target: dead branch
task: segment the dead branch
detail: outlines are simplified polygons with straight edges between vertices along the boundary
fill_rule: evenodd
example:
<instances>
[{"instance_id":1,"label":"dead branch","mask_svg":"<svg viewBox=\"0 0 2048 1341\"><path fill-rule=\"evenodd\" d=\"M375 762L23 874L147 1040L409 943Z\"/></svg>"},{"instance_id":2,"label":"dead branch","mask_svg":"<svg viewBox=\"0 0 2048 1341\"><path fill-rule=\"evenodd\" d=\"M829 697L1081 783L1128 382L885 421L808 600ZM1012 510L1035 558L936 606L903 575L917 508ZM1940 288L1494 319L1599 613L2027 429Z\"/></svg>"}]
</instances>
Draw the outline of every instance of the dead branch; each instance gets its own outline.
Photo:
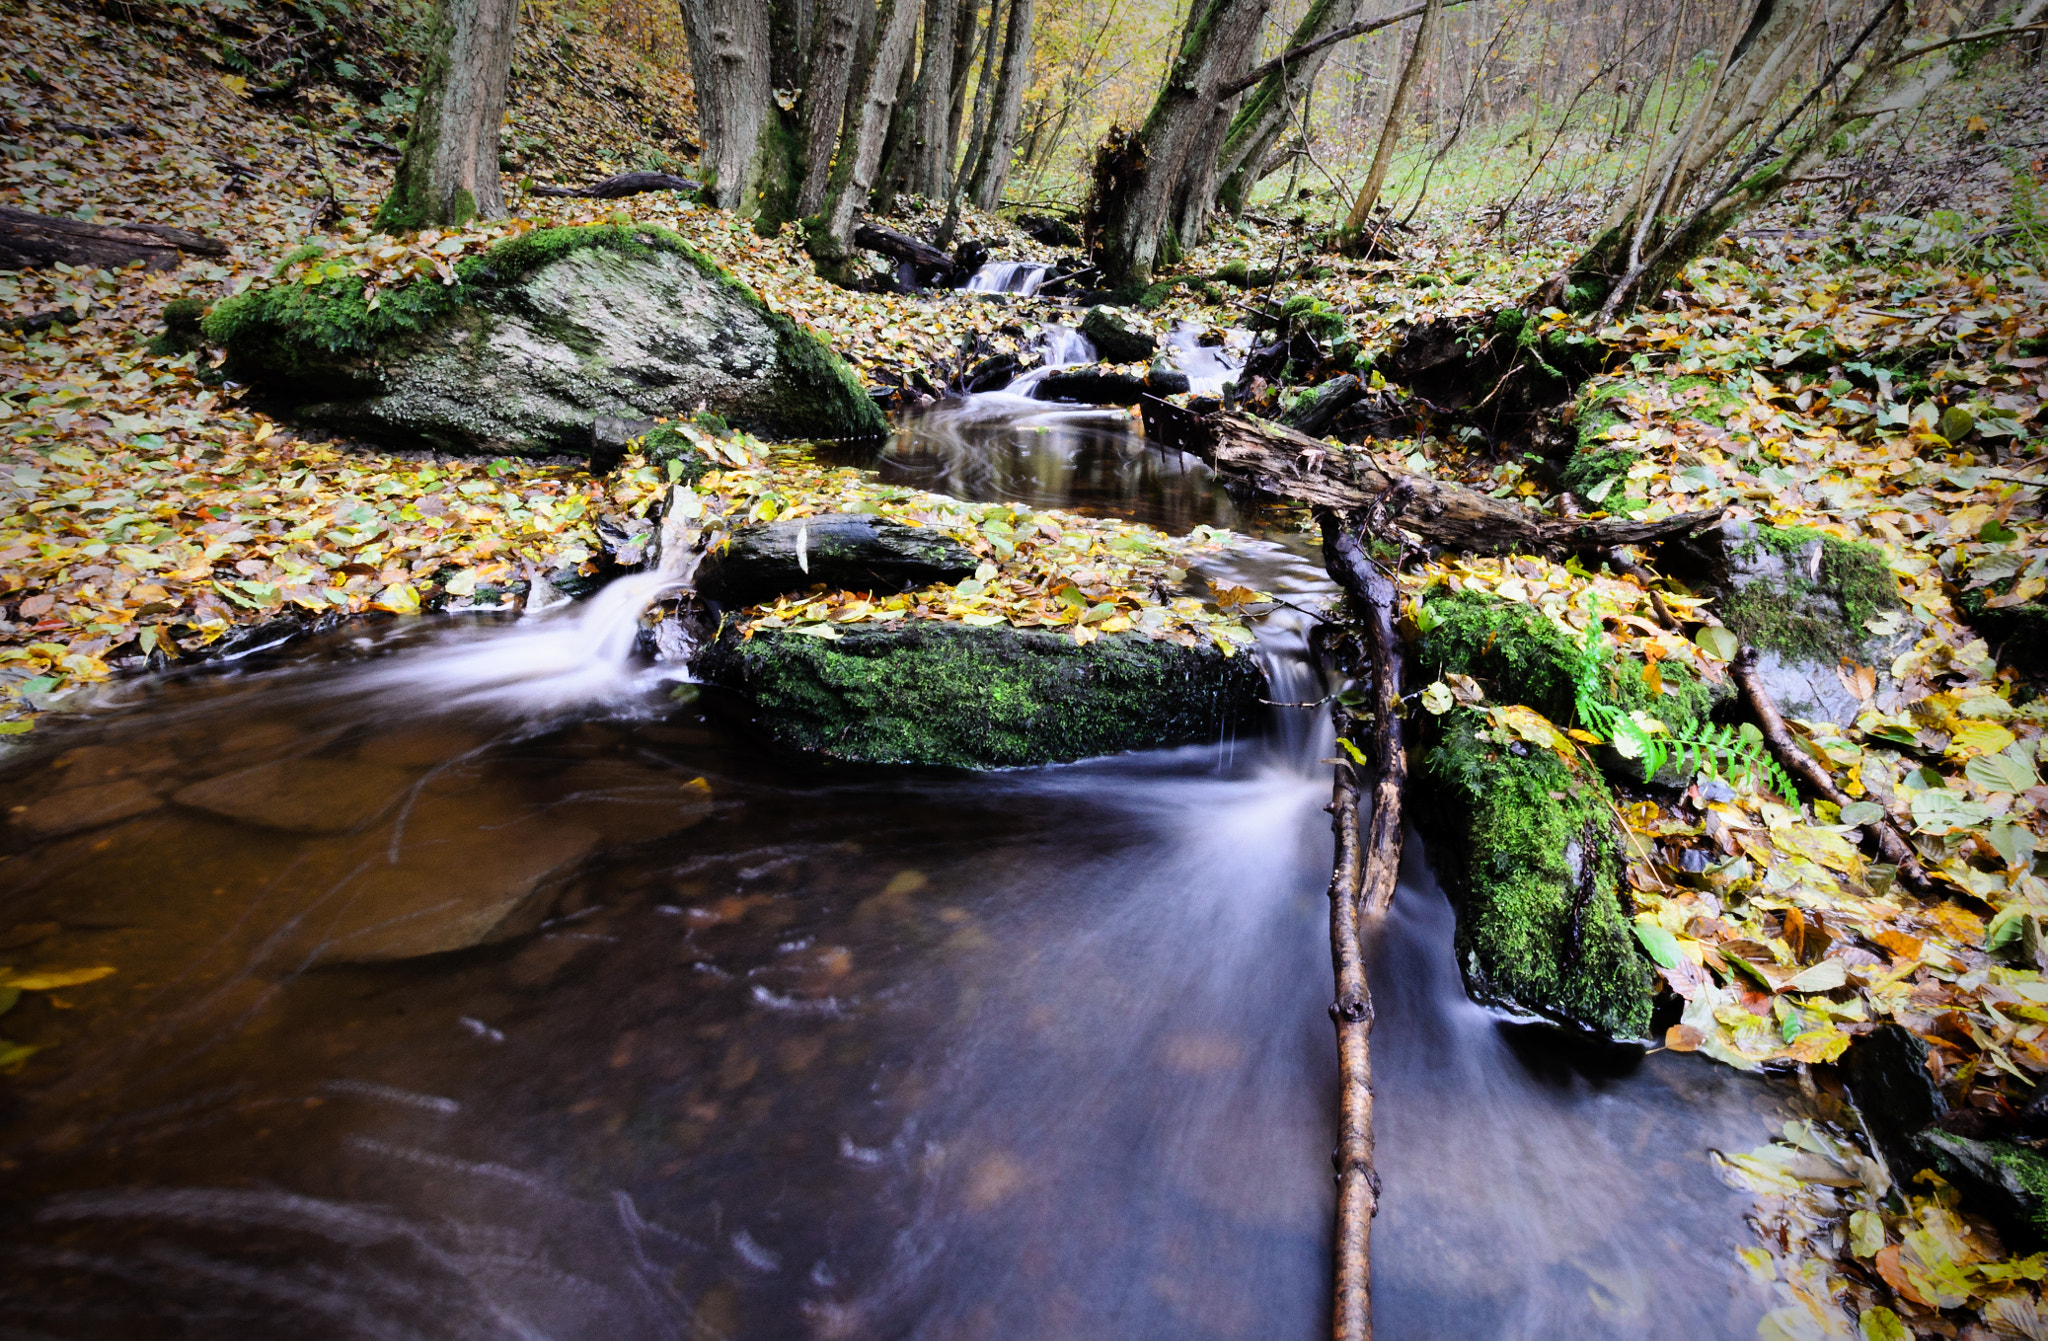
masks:
<instances>
[{"instance_id":1,"label":"dead branch","mask_svg":"<svg viewBox=\"0 0 2048 1341\"><path fill-rule=\"evenodd\" d=\"M1372 510L1347 518L1327 509L1320 512L1325 565L1362 611L1373 672L1373 758L1376 769L1360 896L1365 916L1377 918L1386 912L1395 891L1403 840L1403 797L1407 775L1407 762L1400 724L1402 645L1393 627L1399 606L1399 590L1390 573L1365 550L1369 538L1385 532L1384 519Z\"/></svg>"},{"instance_id":2,"label":"dead branch","mask_svg":"<svg viewBox=\"0 0 2048 1341\"><path fill-rule=\"evenodd\" d=\"M68 218L41 216L28 211L0 206L0 270L22 270L59 263L113 269L141 260L149 270L175 269L185 252L211 256L226 255L226 245L189 230L153 224L95 225Z\"/></svg>"},{"instance_id":3,"label":"dead branch","mask_svg":"<svg viewBox=\"0 0 2048 1341\"><path fill-rule=\"evenodd\" d=\"M1374 505L1383 506L1388 524L1435 544L1470 553L1562 551L1589 553L1695 534L1718 523L1721 509L1685 514L1655 522L1543 518L1517 503L1424 476L1386 469L1368 453L1335 445L1237 411L1200 415L1149 397L1141 403L1149 435L1202 458L1223 475L1247 482L1270 494L1349 515Z\"/></svg>"},{"instance_id":4,"label":"dead branch","mask_svg":"<svg viewBox=\"0 0 2048 1341\"><path fill-rule=\"evenodd\" d=\"M531 194L560 198L618 199L638 194L661 190L695 192L701 189L701 182L669 174L650 172L636 172L614 175L585 188L534 186Z\"/></svg>"},{"instance_id":5,"label":"dead branch","mask_svg":"<svg viewBox=\"0 0 2048 1341\"><path fill-rule=\"evenodd\" d=\"M1372 1102L1369 1044L1373 1013L1362 957L1359 899L1362 879L1355 770L1348 757L1336 761L1331 810L1336 838L1336 858L1330 885L1331 935L1336 997L1329 1009L1337 1035L1340 1086L1338 1139L1333 1155L1338 1187L1335 1256L1335 1338L1339 1341L1370 1341L1370 1231L1381 1187L1372 1163ZM1349 717L1339 708L1334 715L1340 736L1347 730Z\"/></svg>"},{"instance_id":6,"label":"dead branch","mask_svg":"<svg viewBox=\"0 0 2048 1341\"><path fill-rule=\"evenodd\" d=\"M1837 787L1827 770L1792 739L1791 734L1756 669L1758 657L1755 648L1744 647L1731 665L1732 673L1771 751L1782 767L1813 791L1839 807L1851 804L1851 799ZM1865 838L1873 843L1882 859L1896 866L1900 883L1924 896L1935 892L1910 845L1887 815L1861 827Z\"/></svg>"}]
</instances>

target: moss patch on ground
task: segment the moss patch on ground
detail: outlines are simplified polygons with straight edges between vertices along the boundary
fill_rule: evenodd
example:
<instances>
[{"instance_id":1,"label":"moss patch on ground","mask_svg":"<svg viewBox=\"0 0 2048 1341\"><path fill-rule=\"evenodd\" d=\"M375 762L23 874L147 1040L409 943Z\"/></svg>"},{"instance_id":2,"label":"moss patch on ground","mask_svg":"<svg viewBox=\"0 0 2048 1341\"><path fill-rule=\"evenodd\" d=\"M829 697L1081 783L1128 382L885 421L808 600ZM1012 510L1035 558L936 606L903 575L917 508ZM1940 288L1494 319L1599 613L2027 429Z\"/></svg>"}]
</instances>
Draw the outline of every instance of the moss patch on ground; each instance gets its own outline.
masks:
<instances>
[{"instance_id":1,"label":"moss patch on ground","mask_svg":"<svg viewBox=\"0 0 2048 1341\"><path fill-rule=\"evenodd\" d=\"M1477 1001L1626 1039L1649 1035L1655 977L1637 942L1622 902L1620 839L1607 786L1594 769L1522 741L1500 743L1480 712L1461 708L1446 716L1441 740L1426 758L1424 773L1443 801L1436 809L1448 840L1437 849L1458 904L1456 951L1469 994Z\"/></svg>"},{"instance_id":2,"label":"moss patch on ground","mask_svg":"<svg viewBox=\"0 0 2048 1341\"><path fill-rule=\"evenodd\" d=\"M1742 402L1713 377L1685 376L1667 380L1630 379L1590 384L1580 399L1574 423L1576 438L1574 449L1560 475L1560 485L1585 501L1601 504L1611 512L1627 512L1629 505L1620 491L1622 478L1642 457L1634 448L1614 444L1605 434L1627 420L1621 408L1631 396L1653 403L1667 399L1681 418L1691 418L1722 427L1725 415ZM1614 482L1596 499L1591 496L1610 480Z\"/></svg>"},{"instance_id":3,"label":"moss patch on ground","mask_svg":"<svg viewBox=\"0 0 2048 1341\"><path fill-rule=\"evenodd\" d=\"M1032 629L913 622L896 627L851 627L834 639L792 632L761 631L749 640L730 630L700 658L695 669L706 679L750 694L761 725L778 744L852 761L980 768L1023 766L1218 738L1252 717L1264 680L1251 657L1126 634L1106 635L1083 647L1064 634Z\"/></svg>"}]
</instances>

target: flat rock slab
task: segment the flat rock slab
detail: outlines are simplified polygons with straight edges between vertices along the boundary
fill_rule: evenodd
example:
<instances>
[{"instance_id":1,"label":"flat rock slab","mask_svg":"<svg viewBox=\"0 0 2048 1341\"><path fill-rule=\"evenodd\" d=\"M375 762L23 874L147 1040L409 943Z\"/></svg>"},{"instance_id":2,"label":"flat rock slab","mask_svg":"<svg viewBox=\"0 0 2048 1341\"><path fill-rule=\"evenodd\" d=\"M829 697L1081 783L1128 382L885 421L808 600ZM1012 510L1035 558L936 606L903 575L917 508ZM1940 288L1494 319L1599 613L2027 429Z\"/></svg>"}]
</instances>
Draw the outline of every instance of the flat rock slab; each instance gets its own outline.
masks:
<instances>
[{"instance_id":1,"label":"flat rock slab","mask_svg":"<svg viewBox=\"0 0 2048 1341\"><path fill-rule=\"evenodd\" d=\"M1217 739L1253 718L1264 690L1264 676L1247 653L1227 657L1210 644L1192 648L1131 633L1106 635L1080 647L1066 631L908 621L896 626L850 626L836 640L787 631L764 631L747 640L730 630L700 657L694 668L705 679L750 695L758 724L779 744L853 761L981 768L1016 767Z\"/></svg>"},{"instance_id":2,"label":"flat rock slab","mask_svg":"<svg viewBox=\"0 0 2048 1341\"><path fill-rule=\"evenodd\" d=\"M699 594L729 609L749 606L822 583L829 589L895 593L967 578L978 567L976 557L955 539L927 529L862 514L829 514L739 528L722 548L707 558L698 570L695 586Z\"/></svg>"},{"instance_id":3,"label":"flat rock slab","mask_svg":"<svg viewBox=\"0 0 2048 1341\"><path fill-rule=\"evenodd\" d=\"M179 804L259 827L303 833L347 833L361 826L398 801L415 780L414 773L373 763L323 758L300 758L273 761L192 784L176 792L174 798Z\"/></svg>"}]
</instances>

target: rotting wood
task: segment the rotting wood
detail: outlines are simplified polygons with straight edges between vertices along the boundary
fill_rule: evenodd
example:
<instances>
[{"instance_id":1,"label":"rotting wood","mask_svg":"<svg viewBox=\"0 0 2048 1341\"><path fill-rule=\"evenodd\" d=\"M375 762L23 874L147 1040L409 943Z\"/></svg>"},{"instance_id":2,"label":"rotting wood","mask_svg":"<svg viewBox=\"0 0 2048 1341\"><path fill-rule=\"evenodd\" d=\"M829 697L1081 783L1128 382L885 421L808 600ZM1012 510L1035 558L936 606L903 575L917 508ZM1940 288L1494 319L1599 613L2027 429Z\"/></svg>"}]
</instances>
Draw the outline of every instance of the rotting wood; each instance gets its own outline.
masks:
<instances>
[{"instance_id":1,"label":"rotting wood","mask_svg":"<svg viewBox=\"0 0 2048 1341\"><path fill-rule=\"evenodd\" d=\"M140 261L150 270L174 269L187 253L218 257L228 253L225 244L192 231L154 224L96 225L72 219L46 216L0 205L0 270L21 270L57 264L112 269Z\"/></svg>"},{"instance_id":2,"label":"rotting wood","mask_svg":"<svg viewBox=\"0 0 2048 1341\"><path fill-rule=\"evenodd\" d=\"M1497 499L1469 488L1386 467L1366 449L1338 446L1239 412L1200 415L1149 397L1142 403L1148 435L1203 458L1222 475L1247 482L1274 496L1349 514L1377 505L1383 508L1387 523L1430 543L1469 553L1560 551L1590 553L1696 534L1720 522L1722 509L1683 514L1659 521L1545 519L1511 500Z\"/></svg>"},{"instance_id":3,"label":"rotting wood","mask_svg":"<svg viewBox=\"0 0 2048 1341\"><path fill-rule=\"evenodd\" d=\"M531 190L534 195L561 198L616 199L654 191L696 192L702 188L698 181L669 174L652 172L634 172L613 175L583 188L551 186L536 186Z\"/></svg>"},{"instance_id":4,"label":"rotting wood","mask_svg":"<svg viewBox=\"0 0 2048 1341\"><path fill-rule=\"evenodd\" d=\"M910 263L921 271L939 271L941 279L950 278L955 268L952 259L944 252L916 238L898 231L870 223L864 223L855 230L853 239L856 246L888 256L896 260Z\"/></svg>"},{"instance_id":5,"label":"rotting wood","mask_svg":"<svg viewBox=\"0 0 2048 1341\"><path fill-rule=\"evenodd\" d=\"M1372 1164L1372 1103L1369 1044L1373 1013L1363 962L1360 903L1362 877L1356 772L1349 758L1337 758L1331 810L1337 851L1330 885L1331 935L1336 997L1329 1009L1337 1037L1339 1069L1339 1123L1333 1158L1337 1183L1334 1338L1338 1341L1369 1341L1371 1335L1370 1296L1370 1229L1377 1211L1380 1183ZM1340 708L1334 713L1340 737L1349 729L1349 716Z\"/></svg>"},{"instance_id":6,"label":"rotting wood","mask_svg":"<svg viewBox=\"0 0 2048 1341\"><path fill-rule=\"evenodd\" d=\"M1744 646L1731 664L1732 674L1770 750L1784 769L1825 799L1840 807L1851 804L1851 800L1834 782L1826 769L1792 739L1791 734L1757 671L1758 654L1754 648ZM1896 866L1900 883L1921 896L1935 892L1908 841L1887 815L1861 827L1865 837L1872 842L1883 860Z\"/></svg>"}]
</instances>

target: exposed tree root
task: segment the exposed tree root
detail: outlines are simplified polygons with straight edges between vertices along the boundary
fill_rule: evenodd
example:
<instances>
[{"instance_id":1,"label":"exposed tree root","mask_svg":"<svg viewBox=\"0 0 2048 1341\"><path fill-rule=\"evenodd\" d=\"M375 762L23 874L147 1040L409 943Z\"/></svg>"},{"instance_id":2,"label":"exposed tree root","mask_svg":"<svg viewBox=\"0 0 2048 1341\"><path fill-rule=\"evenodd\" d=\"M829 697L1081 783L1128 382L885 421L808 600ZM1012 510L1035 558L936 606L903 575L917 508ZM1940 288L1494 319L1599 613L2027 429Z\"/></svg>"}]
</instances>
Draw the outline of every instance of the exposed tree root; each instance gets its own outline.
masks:
<instances>
[{"instance_id":1,"label":"exposed tree root","mask_svg":"<svg viewBox=\"0 0 2048 1341\"><path fill-rule=\"evenodd\" d=\"M1784 769L1823 798L1841 807L1851 803L1851 799L1837 787L1827 770L1796 744L1757 672L1757 652L1745 646L1731 665L1732 673L1772 753ZM1899 882L1917 894L1928 895L1935 892L1909 843L1886 815L1862 827L1865 837L1872 842L1883 860L1897 867Z\"/></svg>"}]
</instances>

